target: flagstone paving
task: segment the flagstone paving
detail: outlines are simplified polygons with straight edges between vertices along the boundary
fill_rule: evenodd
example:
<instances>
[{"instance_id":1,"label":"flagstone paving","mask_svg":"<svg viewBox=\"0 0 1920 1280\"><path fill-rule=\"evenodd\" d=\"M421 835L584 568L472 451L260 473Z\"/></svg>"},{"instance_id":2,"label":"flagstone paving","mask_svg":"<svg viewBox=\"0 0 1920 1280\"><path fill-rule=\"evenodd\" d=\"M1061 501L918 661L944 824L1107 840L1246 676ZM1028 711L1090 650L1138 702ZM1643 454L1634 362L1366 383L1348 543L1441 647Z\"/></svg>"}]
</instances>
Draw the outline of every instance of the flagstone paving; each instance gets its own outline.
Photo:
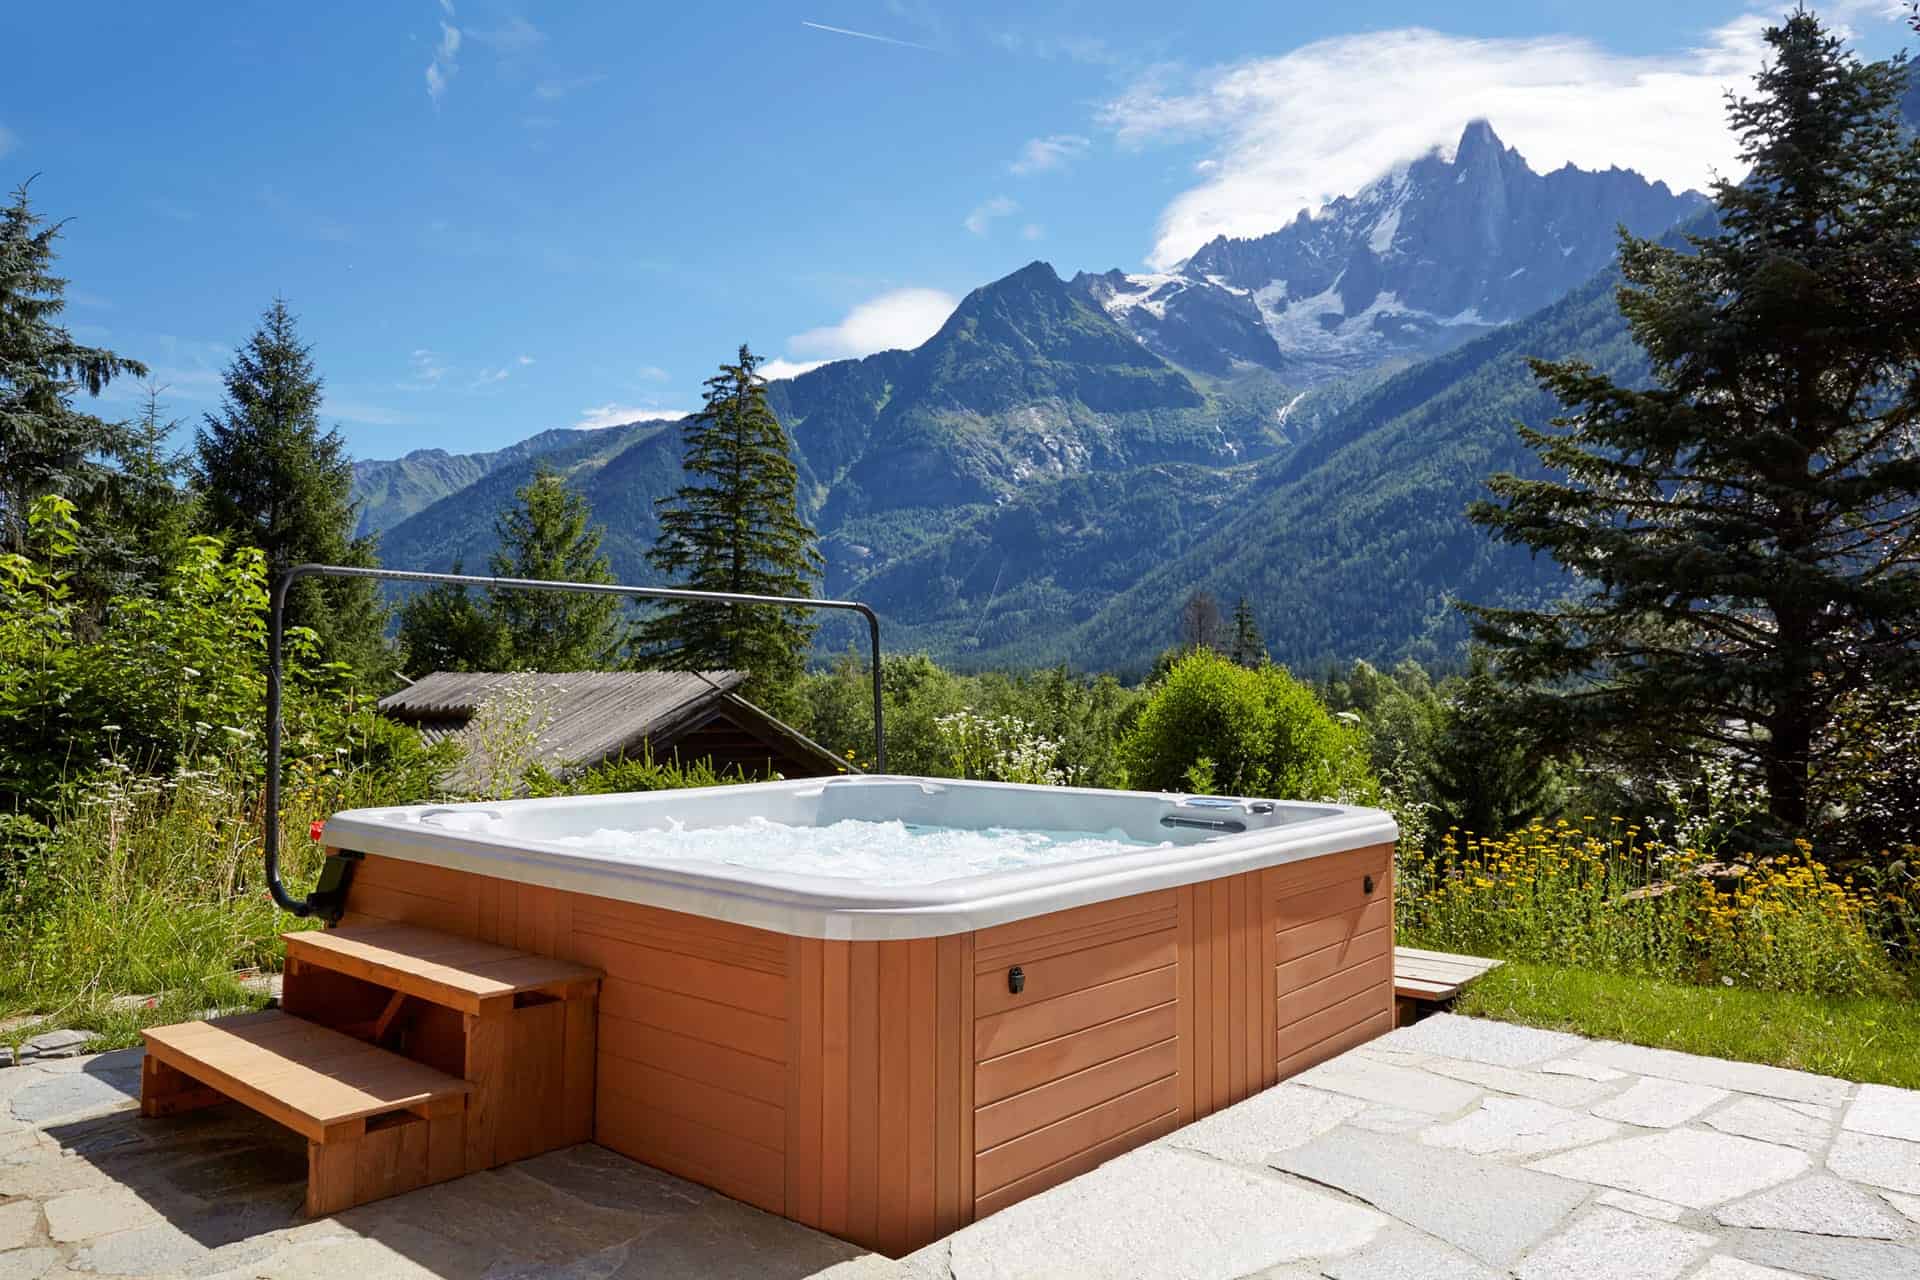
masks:
<instances>
[{"instance_id":1,"label":"flagstone paving","mask_svg":"<svg viewBox=\"0 0 1920 1280\"><path fill-rule=\"evenodd\" d=\"M1920 1278L1920 1093L1442 1015L1401 1030L991 1217L899 1262L877 1257L588 1144L311 1222L298 1217L306 1160L298 1139L233 1107L149 1122L137 1117L138 1052L33 1061L0 1070L0 1280L62 1280L113 1275L255 1280L441 1278L600 1280L680 1276L829 1277L833 1280L974 1280L985 1277L1173 1277L1284 1280L1904 1280Z\"/></svg>"}]
</instances>

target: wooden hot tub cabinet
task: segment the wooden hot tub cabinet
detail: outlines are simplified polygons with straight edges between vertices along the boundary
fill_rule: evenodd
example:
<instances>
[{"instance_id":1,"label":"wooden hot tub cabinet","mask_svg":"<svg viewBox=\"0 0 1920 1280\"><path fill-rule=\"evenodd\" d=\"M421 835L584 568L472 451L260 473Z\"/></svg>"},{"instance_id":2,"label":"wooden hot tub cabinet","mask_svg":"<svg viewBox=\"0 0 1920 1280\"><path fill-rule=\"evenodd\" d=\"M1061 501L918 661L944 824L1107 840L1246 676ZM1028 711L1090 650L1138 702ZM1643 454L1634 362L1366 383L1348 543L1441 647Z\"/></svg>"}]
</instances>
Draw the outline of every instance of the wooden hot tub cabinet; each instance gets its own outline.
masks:
<instances>
[{"instance_id":1,"label":"wooden hot tub cabinet","mask_svg":"<svg viewBox=\"0 0 1920 1280\"><path fill-rule=\"evenodd\" d=\"M965 933L902 941L848 942L796 937L677 912L371 854L357 863L343 924L407 922L602 968L593 1134L601 1145L861 1245L896 1256L1241 1099L1391 1028L1394 1014L1391 845L1378 845L1059 911Z\"/></svg>"}]
</instances>

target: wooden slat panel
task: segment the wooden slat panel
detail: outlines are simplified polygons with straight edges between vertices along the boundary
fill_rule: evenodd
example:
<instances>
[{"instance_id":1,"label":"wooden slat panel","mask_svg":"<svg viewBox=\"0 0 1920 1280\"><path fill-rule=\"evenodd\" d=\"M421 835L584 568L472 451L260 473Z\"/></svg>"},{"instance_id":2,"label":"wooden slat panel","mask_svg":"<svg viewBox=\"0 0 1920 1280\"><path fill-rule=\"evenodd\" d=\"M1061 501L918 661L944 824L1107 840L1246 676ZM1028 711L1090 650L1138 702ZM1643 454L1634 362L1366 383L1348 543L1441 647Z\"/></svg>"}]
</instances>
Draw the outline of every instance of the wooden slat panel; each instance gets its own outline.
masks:
<instances>
[{"instance_id":1,"label":"wooden slat panel","mask_svg":"<svg viewBox=\"0 0 1920 1280\"><path fill-rule=\"evenodd\" d=\"M626 1093L602 1077L597 1113L596 1140L614 1151L698 1182L775 1214L784 1212L785 1155L648 1105L647 1100Z\"/></svg>"},{"instance_id":2,"label":"wooden slat panel","mask_svg":"<svg viewBox=\"0 0 1920 1280\"><path fill-rule=\"evenodd\" d=\"M849 1161L847 1238L857 1241L873 1241L878 1239L880 1163L879 1064L880 1049L880 945L876 943L850 943L849 1084Z\"/></svg>"},{"instance_id":3,"label":"wooden slat panel","mask_svg":"<svg viewBox=\"0 0 1920 1280\"><path fill-rule=\"evenodd\" d=\"M598 1059L598 1030L597 997L583 996L565 1002L562 1097L563 1137L568 1144L592 1141L594 1098Z\"/></svg>"},{"instance_id":4,"label":"wooden slat panel","mask_svg":"<svg viewBox=\"0 0 1920 1280\"><path fill-rule=\"evenodd\" d=\"M1392 969L1392 956L1382 953L1310 983L1292 988L1277 998L1277 1023L1281 1026L1289 1026L1309 1016L1362 993L1368 993L1383 1003L1390 1001Z\"/></svg>"},{"instance_id":5,"label":"wooden slat panel","mask_svg":"<svg viewBox=\"0 0 1920 1280\"><path fill-rule=\"evenodd\" d=\"M1178 985L1178 965L1163 967L1027 1007L989 1015L976 1015L973 1034L975 1059L997 1056L1172 1000Z\"/></svg>"},{"instance_id":6,"label":"wooden slat panel","mask_svg":"<svg viewBox=\"0 0 1920 1280\"><path fill-rule=\"evenodd\" d=\"M1055 1163L1080 1154L1117 1135L1169 1113L1178 1113L1178 1087L1176 1079L1171 1075L979 1154L976 1164L977 1194L986 1194Z\"/></svg>"},{"instance_id":7,"label":"wooden slat panel","mask_svg":"<svg viewBox=\"0 0 1920 1280\"><path fill-rule=\"evenodd\" d=\"M1147 935L1115 941L1021 965L1025 978L1023 992L1012 994L1005 970L993 969L975 977L975 1007L980 1014L989 1014L1012 1008L1028 1007L1047 999L1174 963L1177 958L1177 932L1170 928Z\"/></svg>"},{"instance_id":8,"label":"wooden slat panel","mask_svg":"<svg viewBox=\"0 0 1920 1280\"><path fill-rule=\"evenodd\" d=\"M787 1052L784 1019L770 1017L722 1003L679 992L664 990L610 976L602 985L601 1002L604 1013L658 1027L776 1061L784 1061Z\"/></svg>"},{"instance_id":9,"label":"wooden slat panel","mask_svg":"<svg viewBox=\"0 0 1920 1280\"><path fill-rule=\"evenodd\" d=\"M1337 943L1345 938L1390 927L1392 922L1391 897L1376 893L1375 897L1379 899L1364 908L1336 914L1302 924L1275 929L1276 961L1284 962Z\"/></svg>"},{"instance_id":10,"label":"wooden slat panel","mask_svg":"<svg viewBox=\"0 0 1920 1280\"><path fill-rule=\"evenodd\" d=\"M1200 1100L1196 1086L1196 1077L1203 1061L1196 1052L1195 958L1197 946L1195 920L1195 886L1189 885L1179 889L1178 928L1180 962L1177 967L1176 990L1176 1012L1179 1053L1178 1075L1180 1083L1179 1119L1182 1124L1194 1122L1200 1115Z\"/></svg>"},{"instance_id":11,"label":"wooden slat panel","mask_svg":"<svg viewBox=\"0 0 1920 1280\"><path fill-rule=\"evenodd\" d=\"M1071 951L1081 950L1124 938L1144 935L1175 927L1179 911L1178 898L1145 910L1091 920L1076 926L1027 935L1013 941L1003 941L977 954L978 972L1001 970L1014 963L1027 963Z\"/></svg>"},{"instance_id":12,"label":"wooden slat panel","mask_svg":"<svg viewBox=\"0 0 1920 1280\"><path fill-rule=\"evenodd\" d=\"M936 1235L937 1197L936 1147L938 1074L935 1057L939 1037L937 973L937 943L929 938L894 944L906 951L908 964L909 1062L908 1130L904 1144L907 1154L905 1245L908 1250Z\"/></svg>"},{"instance_id":13,"label":"wooden slat panel","mask_svg":"<svg viewBox=\"0 0 1920 1280\"><path fill-rule=\"evenodd\" d=\"M978 1198L974 1203L975 1219L982 1218L1007 1206L1092 1170L1110 1159L1154 1140L1181 1127L1179 1113L1175 1110L1150 1120Z\"/></svg>"},{"instance_id":14,"label":"wooden slat panel","mask_svg":"<svg viewBox=\"0 0 1920 1280\"><path fill-rule=\"evenodd\" d=\"M1380 845L1312 858L1265 869L1261 872L1263 893L1274 898L1300 893L1338 882L1350 881L1357 885L1364 875L1373 874L1378 879L1391 864L1392 845Z\"/></svg>"},{"instance_id":15,"label":"wooden slat panel","mask_svg":"<svg viewBox=\"0 0 1920 1280\"><path fill-rule=\"evenodd\" d=\"M848 1190L851 1125L849 1072L850 998L850 945L842 940L823 942L822 1051L823 1060L821 1229L840 1236L848 1233Z\"/></svg>"},{"instance_id":16,"label":"wooden slat panel","mask_svg":"<svg viewBox=\"0 0 1920 1280\"><path fill-rule=\"evenodd\" d=\"M787 1020L789 1054L786 1075L785 1147L787 1155L785 1198L789 1215L803 1222L816 1223L820 1220L822 1147L823 1058L822 1054L823 944L820 940L795 938L790 941L788 961L789 998Z\"/></svg>"},{"instance_id":17,"label":"wooden slat panel","mask_svg":"<svg viewBox=\"0 0 1920 1280\"><path fill-rule=\"evenodd\" d=\"M1170 1040L1179 1035L1180 1015L1177 1001L1171 1001L984 1061L975 1067L975 1099L982 1106L1164 1040ZM1183 1049L1180 1060L1184 1064L1187 1052Z\"/></svg>"},{"instance_id":18,"label":"wooden slat panel","mask_svg":"<svg viewBox=\"0 0 1920 1280\"><path fill-rule=\"evenodd\" d=\"M495 1157L497 1163L518 1160L560 1144L558 1119L563 1106L563 1055L566 1038L566 1003L558 1000L511 1011L506 1090Z\"/></svg>"},{"instance_id":19,"label":"wooden slat panel","mask_svg":"<svg viewBox=\"0 0 1920 1280\"><path fill-rule=\"evenodd\" d=\"M1390 986L1384 986L1363 991L1282 1026L1279 1034L1283 1043L1290 1042L1294 1045L1312 1045L1344 1028L1363 1022L1378 1013L1392 1014L1393 998Z\"/></svg>"},{"instance_id":20,"label":"wooden slat panel","mask_svg":"<svg viewBox=\"0 0 1920 1280\"><path fill-rule=\"evenodd\" d=\"M977 1110L975 1120L975 1151L985 1151L1177 1072L1179 1048L1171 1038L1057 1079Z\"/></svg>"},{"instance_id":21,"label":"wooden slat panel","mask_svg":"<svg viewBox=\"0 0 1920 1280\"><path fill-rule=\"evenodd\" d=\"M960 1186L962 1165L971 1164L971 1149L960 1146L961 1076L972 1074L965 1048L972 1021L962 1015L960 989L971 967L962 934L937 939L934 982L936 1021L934 1052L934 1201L932 1229L935 1235L946 1235L964 1223Z\"/></svg>"},{"instance_id":22,"label":"wooden slat panel","mask_svg":"<svg viewBox=\"0 0 1920 1280\"><path fill-rule=\"evenodd\" d=\"M682 992L782 1021L788 1015L788 993L786 977L719 961L588 934L578 939L574 950L611 975L664 990Z\"/></svg>"},{"instance_id":23,"label":"wooden slat panel","mask_svg":"<svg viewBox=\"0 0 1920 1280\"><path fill-rule=\"evenodd\" d=\"M897 943L879 944L879 1033L878 1090L880 1171L877 1234L878 1248L887 1253L905 1253L909 1186L910 1072L911 995L908 947Z\"/></svg>"},{"instance_id":24,"label":"wooden slat panel","mask_svg":"<svg viewBox=\"0 0 1920 1280\"><path fill-rule=\"evenodd\" d=\"M1000 963L1000 948L1025 945L1038 938L1046 938L1148 912L1175 908L1178 890L1169 889L1100 902L1004 924L978 931L975 937L976 955L980 964L992 966Z\"/></svg>"},{"instance_id":25,"label":"wooden slat panel","mask_svg":"<svg viewBox=\"0 0 1920 1280\"><path fill-rule=\"evenodd\" d=\"M1279 1077L1285 1079L1381 1035L1394 1028L1392 1011L1374 1013L1361 1021L1310 1044L1303 1045L1297 1040L1290 1040L1283 1031L1280 1040L1281 1056L1277 1064Z\"/></svg>"},{"instance_id":26,"label":"wooden slat panel","mask_svg":"<svg viewBox=\"0 0 1920 1280\"><path fill-rule=\"evenodd\" d=\"M628 1063L681 1073L761 1102L785 1106L787 1075L785 1064L702 1039L608 1014L600 1018L599 1053L617 1060L610 1069L625 1070Z\"/></svg>"},{"instance_id":27,"label":"wooden slat panel","mask_svg":"<svg viewBox=\"0 0 1920 1280\"><path fill-rule=\"evenodd\" d=\"M1346 912L1362 910L1376 901L1392 901L1382 880L1376 879L1374 893L1366 894L1359 876L1276 899L1273 908L1276 929L1284 929Z\"/></svg>"},{"instance_id":28,"label":"wooden slat panel","mask_svg":"<svg viewBox=\"0 0 1920 1280\"><path fill-rule=\"evenodd\" d=\"M648 1106L779 1153L786 1148L787 1124L784 1106L749 1098L708 1082L650 1066L601 1057L601 1076L621 1099L642 1101Z\"/></svg>"},{"instance_id":29,"label":"wooden slat panel","mask_svg":"<svg viewBox=\"0 0 1920 1280\"><path fill-rule=\"evenodd\" d=\"M1277 969L1277 980L1282 991L1291 991L1358 964L1389 956L1391 937L1390 929L1381 928L1347 938L1326 947L1280 964Z\"/></svg>"},{"instance_id":30,"label":"wooden slat panel","mask_svg":"<svg viewBox=\"0 0 1920 1280\"><path fill-rule=\"evenodd\" d=\"M786 972L787 936L768 931L614 899L580 896L575 903L572 925L575 932L640 943L662 950L717 959L736 966L778 974Z\"/></svg>"}]
</instances>

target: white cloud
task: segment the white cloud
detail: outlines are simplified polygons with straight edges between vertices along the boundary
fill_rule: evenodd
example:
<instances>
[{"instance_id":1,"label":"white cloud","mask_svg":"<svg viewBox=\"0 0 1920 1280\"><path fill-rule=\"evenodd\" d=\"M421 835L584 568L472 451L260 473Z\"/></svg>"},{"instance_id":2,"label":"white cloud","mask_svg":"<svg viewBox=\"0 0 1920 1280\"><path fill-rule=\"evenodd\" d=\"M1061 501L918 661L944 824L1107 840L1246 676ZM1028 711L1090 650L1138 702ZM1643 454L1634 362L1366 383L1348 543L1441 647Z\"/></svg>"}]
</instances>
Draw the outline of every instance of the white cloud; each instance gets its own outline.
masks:
<instances>
[{"instance_id":1,"label":"white cloud","mask_svg":"<svg viewBox=\"0 0 1920 1280\"><path fill-rule=\"evenodd\" d=\"M1020 233L1023 240L1030 241L1037 241L1043 238L1045 234L1044 227L1036 223L1027 223L1021 229Z\"/></svg>"},{"instance_id":2,"label":"white cloud","mask_svg":"<svg viewBox=\"0 0 1920 1280\"><path fill-rule=\"evenodd\" d=\"M941 290L908 287L883 294L855 306L840 323L809 330L789 338L788 349L794 356L821 360L862 356L893 348L913 349L931 337L953 312L958 300Z\"/></svg>"},{"instance_id":3,"label":"white cloud","mask_svg":"<svg viewBox=\"0 0 1920 1280\"><path fill-rule=\"evenodd\" d=\"M671 421L687 416L689 410L628 406L610 403L582 410L580 419L573 425L578 429L601 429L639 421Z\"/></svg>"},{"instance_id":4,"label":"white cloud","mask_svg":"<svg viewBox=\"0 0 1920 1280\"><path fill-rule=\"evenodd\" d=\"M523 354L517 357L516 363L521 366L533 366L536 362L534 357Z\"/></svg>"},{"instance_id":5,"label":"white cloud","mask_svg":"<svg viewBox=\"0 0 1920 1280\"><path fill-rule=\"evenodd\" d=\"M542 101L556 101L582 89L587 88L604 81L606 77L604 73L594 73L569 78L548 80L540 83L535 87L534 95Z\"/></svg>"},{"instance_id":6,"label":"white cloud","mask_svg":"<svg viewBox=\"0 0 1920 1280\"><path fill-rule=\"evenodd\" d=\"M1678 188L1703 187L1713 175L1738 177L1735 145L1725 123L1723 91L1742 88L1763 59L1766 18L1750 13L1709 32L1702 46L1672 54L1620 54L1575 36L1476 39L1411 28L1331 38L1276 57L1253 59L1191 75L1163 67L1147 73L1103 108L1099 119L1124 144L1199 137L1218 140L1213 154L1195 168L1200 180L1163 210L1148 262L1164 268L1217 235L1248 236L1269 232L1336 195L1354 191L1392 164L1455 141L1467 121L1482 116L1539 171L1570 162L1584 168L1630 167Z\"/></svg>"},{"instance_id":7,"label":"white cloud","mask_svg":"<svg viewBox=\"0 0 1920 1280\"><path fill-rule=\"evenodd\" d=\"M444 21L440 23L442 36L433 57L425 71L425 78L430 100L438 108L450 82L458 70L458 56L462 41L461 29ZM452 8L443 5L450 14Z\"/></svg>"},{"instance_id":8,"label":"white cloud","mask_svg":"<svg viewBox=\"0 0 1920 1280\"><path fill-rule=\"evenodd\" d=\"M505 367L482 369L470 385L470 389L478 389L496 384L507 380L511 375L511 370Z\"/></svg>"},{"instance_id":9,"label":"white cloud","mask_svg":"<svg viewBox=\"0 0 1920 1280\"><path fill-rule=\"evenodd\" d=\"M637 371L637 376L644 380L663 382L670 380L670 375L665 369L654 365L643 365Z\"/></svg>"},{"instance_id":10,"label":"white cloud","mask_svg":"<svg viewBox=\"0 0 1920 1280\"><path fill-rule=\"evenodd\" d=\"M796 361L781 357L776 357L762 361L757 370L761 377L769 381L797 377L830 362L826 360Z\"/></svg>"},{"instance_id":11,"label":"white cloud","mask_svg":"<svg viewBox=\"0 0 1920 1280\"><path fill-rule=\"evenodd\" d=\"M1007 196L997 196L975 207L962 222L967 231L975 235L986 235L994 220L1014 213L1018 208L1018 204Z\"/></svg>"},{"instance_id":12,"label":"white cloud","mask_svg":"<svg viewBox=\"0 0 1920 1280\"><path fill-rule=\"evenodd\" d=\"M402 390L430 390L438 386L448 371L442 355L430 349L421 348L413 351L409 357L412 379L400 385Z\"/></svg>"},{"instance_id":13,"label":"white cloud","mask_svg":"<svg viewBox=\"0 0 1920 1280\"><path fill-rule=\"evenodd\" d=\"M1058 134L1029 140L1009 168L1014 175L1027 175L1054 170L1062 167L1086 151L1090 145L1090 139L1079 135Z\"/></svg>"},{"instance_id":14,"label":"white cloud","mask_svg":"<svg viewBox=\"0 0 1920 1280\"><path fill-rule=\"evenodd\" d=\"M18 136L4 126L0 126L0 156L4 156L14 149L18 142Z\"/></svg>"},{"instance_id":15,"label":"white cloud","mask_svg":"<svg viewBox=\"0 0 1920 1280\"><path fill-rule=\"evenodd\" d=\"M547 35L522 17L512 15L501 27L488 30L468 28L465 33L469 38L492 48L504 58L531 52L545 45Z\"/></svg>"}]
</instances>

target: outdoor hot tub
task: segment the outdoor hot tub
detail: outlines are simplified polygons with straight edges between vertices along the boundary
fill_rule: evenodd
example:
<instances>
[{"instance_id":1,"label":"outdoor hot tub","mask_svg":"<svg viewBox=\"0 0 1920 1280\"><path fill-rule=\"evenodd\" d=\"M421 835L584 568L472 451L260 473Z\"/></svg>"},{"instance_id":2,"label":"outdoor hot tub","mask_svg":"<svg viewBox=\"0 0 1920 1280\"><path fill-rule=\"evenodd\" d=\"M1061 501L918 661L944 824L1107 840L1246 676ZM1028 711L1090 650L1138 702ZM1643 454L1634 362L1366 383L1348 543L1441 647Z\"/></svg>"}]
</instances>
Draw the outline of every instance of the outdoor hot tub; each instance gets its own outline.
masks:
<instances>
[{"instance_id":1,"label":"outdoor hot tub","mask_svg":"<svg viewBox=\"0 0 1920 1280\"><path fill-rule=\"evenodd\" d=\"M638 794L357 810L334 815L324 829L329 850L356 853L343 924L414 923L601 967L607 975L599 999L594 1135L602 1145L865 1246L898 1255L1231 1103L1391 1028L1393 820L1377 809L895 777L846 777Z\"/></svg>"}]
</instances>

